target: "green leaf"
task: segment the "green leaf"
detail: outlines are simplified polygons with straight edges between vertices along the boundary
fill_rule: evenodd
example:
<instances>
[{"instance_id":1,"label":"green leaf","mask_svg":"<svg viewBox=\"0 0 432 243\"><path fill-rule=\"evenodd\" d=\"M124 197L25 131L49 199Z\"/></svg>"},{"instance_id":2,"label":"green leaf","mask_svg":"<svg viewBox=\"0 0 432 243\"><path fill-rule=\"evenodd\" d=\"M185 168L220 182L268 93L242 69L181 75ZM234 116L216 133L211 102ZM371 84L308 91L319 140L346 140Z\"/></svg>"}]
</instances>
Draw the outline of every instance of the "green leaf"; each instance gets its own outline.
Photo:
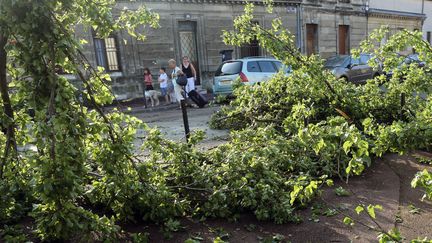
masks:
<instances>
[{"instance_id":1,"label":"green leaf","mask_svg":"<svg viewBox=\"0 0 432 243\"><path fill-rule=\"evenodd\" d=\"M376 218L375 209L379 209L382 210L382 206L380 205L368 205L367 207L367 211L370 216L374 219Z\"/></svg>"},{"instance_id":2,"label":"green leaf","mask_svg":"<svg viewBox=\"0 0 432 243\"><path fill-rule=\"evenodd\" d=\"M354 221L349 217L345 217L343 220L343 222L345 225L352 226L354 225Z\"/></svg>"},{"instance_id":3,"label":"green leaf","mask_svg":"<svg viewBox=\"0 0 432 243\"><path fill-rule=\"evenodd\" d=\"M355 210L357 214L359 214L364 211L364 207L359 205L359 206L356 207Z\"/></svg>"},{"instance_id":4,"label":"green leaf","mask_svg":"<svg viewBox=\"0 0 432 243\"><path fill-rule=\"evenodd\" d=\"M349 196L352 194L347 190L340 186L338 187L334 190L336 195L344 197Z\"/></svg>"},{"instance_id":5,"label":"green leaf","mask_svg":"<svg viewBox=\"0 0 432 243\"><path fill-rule=\"evenodd\" d=\"M350 140L348 140L343 143L343 147L345 154L348 154L348 151L349 153L351 146L352 148L353 142Z\"/></svg>"}]
</instances>

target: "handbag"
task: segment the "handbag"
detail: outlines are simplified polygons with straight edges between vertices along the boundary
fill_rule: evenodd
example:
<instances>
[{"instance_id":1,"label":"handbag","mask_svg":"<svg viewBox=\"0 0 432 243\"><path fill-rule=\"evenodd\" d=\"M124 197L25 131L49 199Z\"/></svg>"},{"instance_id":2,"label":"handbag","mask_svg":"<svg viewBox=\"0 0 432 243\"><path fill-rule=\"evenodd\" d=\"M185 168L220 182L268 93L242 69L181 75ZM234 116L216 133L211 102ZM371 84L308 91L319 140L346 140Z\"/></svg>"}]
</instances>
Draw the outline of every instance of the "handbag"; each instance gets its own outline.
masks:
<instances>
[{"instance_id":1,"label":"handbag","mask_svg":"<svg viewBox=\"0 0 432 243\"><path fill-rule=\"evenodd\" d=\"M186 86L188 82L187 77L185 75L181 75L176 78L176 83L181 86Z\"/></svg>"}]
</instances>

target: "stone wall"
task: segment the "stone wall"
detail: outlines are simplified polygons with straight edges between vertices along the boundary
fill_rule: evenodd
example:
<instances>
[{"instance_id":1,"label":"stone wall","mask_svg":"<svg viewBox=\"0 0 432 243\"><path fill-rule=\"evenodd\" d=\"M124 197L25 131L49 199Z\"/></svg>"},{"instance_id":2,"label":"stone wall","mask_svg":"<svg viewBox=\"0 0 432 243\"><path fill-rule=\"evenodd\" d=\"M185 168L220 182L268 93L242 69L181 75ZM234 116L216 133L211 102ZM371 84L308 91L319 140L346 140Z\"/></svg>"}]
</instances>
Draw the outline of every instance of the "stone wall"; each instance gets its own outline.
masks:
<instances>
[{"instance_id":1,"label":"stone wall","mask_svg":"<svg viewBox=\"0 0 432 243\"><path fill-rule=\"evenodd\" d=\"M366 34L367 24L363 7L363 0L342 1L338 0L325 0L321 1L305 0L303 7L303 21L302 30L303 36L306 36L306 24L318 24L318 49L321 56L325 58L337 54L339 46L338 43L338 31L339 25L349 25L350 50L358 47L361 40L365 38ZM303 50L305 50L306 40L307 39L303 38Z\"/></svg>"},{"instance_id":2,"label":"stone wall","mask_svg":"<svg viewBox=\"0 0 432 243\"><path fill-rule=\"evenodd\" d=\"M404 14L386 13L382 11L376 12L372 11L368 19L368 25L369 33L376 29L380 28L383 26L388 26L390 31L383 41L385 42L387 38L403 29L412 30L422 30L422 18L413 16L411 14L407 13ZM402 54L406 55L412 53L413 49L408 47Z\"/></svg>"},{"instance_id":3,"label":"stone wall","mask_svg":"<svg viewBox=\"0 0 432 243\"><path fill-rule=\"evenodd\" d=\"M368 23L369 33L374 30L379 28L383 26L388 26L390 29L390 33L393 34L402 29L415 30L415 29L420 30L421 30L421 20L419 19L412 19L402 18L395 16L370 16L369 19Z\"/></svg>"}]
</instances>

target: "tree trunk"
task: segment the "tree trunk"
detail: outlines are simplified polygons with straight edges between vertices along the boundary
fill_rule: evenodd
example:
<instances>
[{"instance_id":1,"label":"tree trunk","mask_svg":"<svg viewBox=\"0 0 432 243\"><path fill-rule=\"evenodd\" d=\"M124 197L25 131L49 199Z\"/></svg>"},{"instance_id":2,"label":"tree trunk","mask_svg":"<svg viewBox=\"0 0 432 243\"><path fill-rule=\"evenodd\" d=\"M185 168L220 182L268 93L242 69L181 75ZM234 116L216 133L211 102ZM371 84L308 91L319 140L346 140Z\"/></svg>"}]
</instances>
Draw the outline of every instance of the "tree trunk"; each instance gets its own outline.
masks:
<instances>
[{"instance_id":1,"label":"tree trunk","mask_svg":"<svg viewBox=\"0 0 432 243\"><path fill-rule=\"evenodd\" d=\"M7 121L0 121L0 125L2 132L6 134L7 140L3 154L3 158L0 165L0 178L2 178L5 165L10 152L11 147L16 148L15 136L14 125L14 115L10 99L8 90L8 86L6 72L7 53L5 47L7 43L8 38L5 36L0 34L0 91L1 97L3 104L4 114L8 117Z\"/></svg>"},{"instance_id":2,"label":"tree trunk","mask_svg":"<svg viewBox=\"0 0 432 243\"><path fill-rule=\"evenodd\" d=\"M4 107L4 111L6 115L10 117L10 113L12 110L8 93L8 88L6 74L6 59L7 54L5 49L4 48L6 44L7 38L0 34L0 92ZM6 135L7 132L7 128L6 124L3 123L5 122L0 120L0 126L2 130Z\"/></svg>"}]
</instances>

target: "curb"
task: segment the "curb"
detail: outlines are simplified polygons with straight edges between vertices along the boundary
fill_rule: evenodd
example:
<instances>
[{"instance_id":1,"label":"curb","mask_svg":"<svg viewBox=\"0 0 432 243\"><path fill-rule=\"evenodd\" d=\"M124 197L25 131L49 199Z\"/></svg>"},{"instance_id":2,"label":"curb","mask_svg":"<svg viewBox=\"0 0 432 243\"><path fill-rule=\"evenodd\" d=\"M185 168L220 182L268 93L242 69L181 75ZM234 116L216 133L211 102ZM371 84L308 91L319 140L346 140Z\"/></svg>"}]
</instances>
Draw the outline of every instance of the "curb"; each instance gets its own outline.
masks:
<instances>
[{"instance_id":1,"label":"curb","mask_svg":"<svg viewBox=\"0 0 432 243\"><path fill-rule=\"evenodd\" d=\"M121 105L115 106L111 106L105 107L106 111L109 112L116 108L121 112L128 114L149 113L156 112L160 111L173 110L179 107L179 104L176 103L167 105L161 105L153 107L148 106L146 109L143 102L136 98L135 102L127 104L127 103L123 104L119 103ZM211 95L207 94L206 96L209 101L213 98ZM128 108L132 108L129 111ZM161 100L160 102L165 102Z\"/></svg>"},{"instance_id":2,"label":"curb","mask_svg":"<svg viewBox=\"0 0 432 243\"><path fill-rule=\"evenodd\" d=\"M162 105L154 107L149 107L145 108L144 106L140 107L135 107L128 111L128 110L123 111L123 112L128 114L147 113L156 112L160 111L173 110L180 106L177 105L179 104L171 104L167 105Z\"/></svg>"}]
</instances>

